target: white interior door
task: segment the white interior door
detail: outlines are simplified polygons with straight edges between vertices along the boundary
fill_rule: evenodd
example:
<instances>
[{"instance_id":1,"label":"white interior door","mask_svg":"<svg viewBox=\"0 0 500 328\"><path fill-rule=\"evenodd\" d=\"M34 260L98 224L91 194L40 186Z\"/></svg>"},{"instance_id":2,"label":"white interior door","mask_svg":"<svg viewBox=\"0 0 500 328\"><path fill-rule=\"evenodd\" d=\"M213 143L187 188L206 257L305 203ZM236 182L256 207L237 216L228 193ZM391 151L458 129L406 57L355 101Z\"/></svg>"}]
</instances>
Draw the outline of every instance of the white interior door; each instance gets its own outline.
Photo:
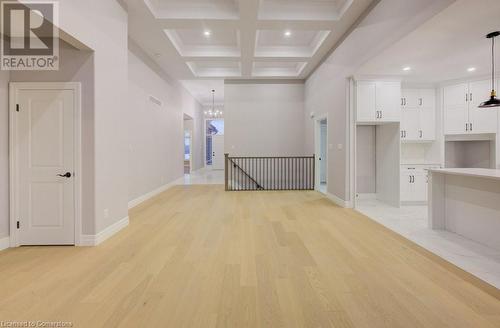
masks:
<instances>
[{"instance_id":1,"label":"white interior door","mask_svg":"<svg viewBox=\"0 0 500 328\"><path fill-rule=\"evenodd\" d=\"M75 112L75 90L57 90L49 89L45 90L41 89L18 89L15 95L15 101L19 106L19 111L14 112L15 154L14 182L15 186L17 211L19 223L18 238L18 245L66 245L75 243L75 195L74 184L75 152L74 146Z\"/></svg>"},{"instance_id":2,"label":"white interior door","mask_svg":"<svg viewBox=\"0 0 500 328\"><path fill-rule=\"evenodd\" d=\"M212 169L217 170L223 170L224 168L224 135L214 135L212 138Z\"/></svg>"}]
</instances>

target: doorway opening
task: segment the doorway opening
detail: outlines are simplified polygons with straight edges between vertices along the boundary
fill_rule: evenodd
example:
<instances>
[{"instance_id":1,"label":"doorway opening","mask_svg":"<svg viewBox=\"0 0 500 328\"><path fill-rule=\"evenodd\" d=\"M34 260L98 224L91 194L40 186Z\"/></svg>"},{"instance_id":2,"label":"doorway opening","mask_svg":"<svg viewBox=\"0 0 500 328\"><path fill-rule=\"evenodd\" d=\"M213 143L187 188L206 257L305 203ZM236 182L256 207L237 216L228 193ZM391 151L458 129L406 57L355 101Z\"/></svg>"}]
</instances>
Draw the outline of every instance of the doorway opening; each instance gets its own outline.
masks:
<instances>
[{"instance_id":1,"label":"doorway opening","mask_svg":"<svg viewBox=\"0 0 500 328\"><path fill-rule=\"evenodd\" d=\"M206 160L206 167L210 169L217 170L224 170L224 119L217 118L219 119L207 119L205 124L206 138L205 146Z\"/></svg>"},{"instance_id":2,"label":"doorway opening","mask_svg":"<svg viewBox=\"0 0 500 328\"><path fill-rule=\"evenodd\" d=\"M326 116L315 118L315 142L316 164L316 190L322 193L326 194L328 189L327 185L328 183L328 120Z\"/></svg>"},{"instance_id":3,"label":"doorway opening","mask_svg":"<svg viewBox=\"0 0 500 328\"><path fill-rule=\"evenodd\" d=\"M186 114L184 114L184 154L183 158L184 162L184 174L190 174L192 170L193 166L193 135L194 123L193 118Z\"/></svg>"}]
</instances>

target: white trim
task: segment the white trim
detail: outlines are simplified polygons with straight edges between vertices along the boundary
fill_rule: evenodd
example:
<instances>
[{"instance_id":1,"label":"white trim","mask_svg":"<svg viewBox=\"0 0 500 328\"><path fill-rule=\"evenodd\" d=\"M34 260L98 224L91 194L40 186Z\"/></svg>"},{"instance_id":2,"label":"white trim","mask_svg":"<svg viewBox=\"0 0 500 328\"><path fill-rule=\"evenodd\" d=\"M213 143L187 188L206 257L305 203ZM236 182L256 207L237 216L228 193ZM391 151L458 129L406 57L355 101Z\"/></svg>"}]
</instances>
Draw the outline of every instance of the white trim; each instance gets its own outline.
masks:
<instances>
[{"instance_id":1,"label":"white trim","mask_svg":"<svg viewBox=\"0 0 500 328\"><path fill-rule=\"evenodd\" d=\"M108 227L103 230L95 235L82 235L81 237L79 246L96 246L100 244L116 234L123 229L129 225L129 217L127 216Z\"/></svg>"},{"instance_id":2,"label":"white trim","mask_svg":"<svg viewBox=\"0 0 500 328\"><path fill-rule=\"evenodd\" d=\"M10 238L8 235L7 237L1 238L0 241L0 251L4 250L10 247Z\"/></svg>"},{"instance_id":3,"label":"white trim","mask_svg":"<svg viewBox=\"0 0 500 328\"><path fill-rule=\"evenodd\" d=\"M356 198L359 200L376 200L377 198L377 194L375 193L360 193L356 195Z\"/></svg>"},{"instance_id":4,"label":"white trim","mask_svg":"<svg viewBox=\"0 0 500 328\"><path fill-rule=\"evenodd\" d=\"M328 199L337 205L343 208L352 208L352 204L350 201L346 201L338 197L337 196L327 192L326 194L325 194Z\"/></svg>"},{"instance_id":5,"label":"white trim","mask_svg":"<svg viewBox=\"0 0 500 328\"><path fill-rule=\"evenodd\" d=\"M146 201L163 192L167 190L176 184L175 182L171 182L160 187L135 199L128 202L128 209L131 209Z\"/></svg>"},{"instance_id":6,"label":"white trim","mask_svg":"<svg viewBox=\"0 0 500 328\"><path fill-rule=\"evenodd\" d=\"M330 150L328 144L329 146L329 127L328 112L320 115L313 117L314 121L314 141L315 163L315 190L322 193L320 186L321 184L321 171L320 167L321 165L319 159L321 151L321 146L320 142L321 136L321 121L325 120L327 121L326 140L326 190L328 190L329 180L329 176L328 172L329 168L329 154Z\"/></svg>"},{"instance_id":7,"label":"white trim","mask_svg":"<svg viewBox=\"0 0 500 328\"><path fill-rule=\"evenodd\" d=\"M15 138L16 133L15 128L17 126L16 117L17 92L22 89L43 90L58 90L65 89L74 91L74 177L74 191L75 213L74 218L75 232L74 241L75 245L79 245L81 237L81 171L81 137L81 83L77 82L10 82L9 85L9 179L9 191L10 199L9 203L10 209L10 247L19 247L18 229L16 228L17 214L17 188L16 179L17 173L16 149L17 141Z\"/></svg>"}]
</instances>

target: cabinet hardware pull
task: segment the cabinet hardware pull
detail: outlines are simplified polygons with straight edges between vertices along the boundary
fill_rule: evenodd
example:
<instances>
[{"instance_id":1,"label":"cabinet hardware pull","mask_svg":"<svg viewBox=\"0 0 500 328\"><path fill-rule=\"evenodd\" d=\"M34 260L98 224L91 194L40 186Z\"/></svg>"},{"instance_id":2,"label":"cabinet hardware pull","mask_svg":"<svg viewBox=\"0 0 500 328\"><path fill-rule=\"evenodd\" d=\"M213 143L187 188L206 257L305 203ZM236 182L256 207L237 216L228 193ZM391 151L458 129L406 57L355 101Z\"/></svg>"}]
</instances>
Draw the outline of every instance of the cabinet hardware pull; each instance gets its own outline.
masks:
<instances>
[{"instance_id":1,"label":"cabinet hardware pull","mask_svg":"<svg viewBox=\"0 0 500 328\"><path fill-rule=\"evenodd\" d=\"M401 106L405 105L404 104L404 98L401 98Z\"/></svg>"},{"instance_id":2,"label":"cabinet hardware pull","mask_svg":"<svg viewBox=\"0 0 500 328\"><path fill-rule=\"evenodd\" d=\"M468 123L466 123L466 131L468 131Z\"/></svg>"},{"instance_id":3,"label":"cabinet hardware pull","mask_svg":"<svg viewBox=\"0 0 500 328\"><path fill-rule=\"evenodd\" d=\"M470 102L474 101L473 100L473 97L471 92L469 98Z\"/></svg>"},{"instance_id":4,"label":"cabinet hardware pull","mask_svg":"<svg viewBox=\"0 0 500 328\"><path fill-rule=\"evenodd\" d=\"M468 102L468 93L466 93L466 102Z\"/></svg>"},{"instance_id":5,"label":"cabinet hardware pull","mask_svg":"<svg viewBox=\"0 0 500 328\"><path fill-rule=\"evenodd\" d=\"M420 138L424 137L423 136L423 132L424 131L420 130L419 131Z\"/></svg>"},{"instance_id":6,"label":"cabinet hardware pull","mask_svg":"<svg viewBox=\"0 0 500 328\"><path fill-rule=\"evenodd\" d=\"M419 105L422 106L423 104L423 100L421 97L419 100Z\"/></svg>"},{"instance_id":7,"label":"cabinet hardware pull","mask_svg":"<svg viewBox=\"0 0 500 328\"><path fill-rule=\"evenodd\" d=\"M470 131L473 131L473 123L470 123Z\"/></svg>"}]
</instances>

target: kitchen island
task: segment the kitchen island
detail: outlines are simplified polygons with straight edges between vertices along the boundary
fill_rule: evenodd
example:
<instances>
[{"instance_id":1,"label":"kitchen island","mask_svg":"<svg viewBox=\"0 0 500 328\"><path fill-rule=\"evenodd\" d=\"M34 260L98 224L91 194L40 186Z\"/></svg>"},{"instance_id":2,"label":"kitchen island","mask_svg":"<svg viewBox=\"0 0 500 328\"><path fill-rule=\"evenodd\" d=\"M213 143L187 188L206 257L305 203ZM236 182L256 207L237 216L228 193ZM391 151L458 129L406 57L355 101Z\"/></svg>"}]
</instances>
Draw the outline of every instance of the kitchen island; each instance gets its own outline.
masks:
<instances>
[{"instance_id":1,"label":"kitchen island","mask_svg":"<svg viewBox=\"0 0 500 328\"><path fill-rule=\"evenodd\" d=\"M447 169L429 169L429 181L428 185L429 199L429 228L437 230L447 230L488 246L495 249L500 250L500 170L496 169L466 168L451 168Z\"/></svg>"}]
</instances>

